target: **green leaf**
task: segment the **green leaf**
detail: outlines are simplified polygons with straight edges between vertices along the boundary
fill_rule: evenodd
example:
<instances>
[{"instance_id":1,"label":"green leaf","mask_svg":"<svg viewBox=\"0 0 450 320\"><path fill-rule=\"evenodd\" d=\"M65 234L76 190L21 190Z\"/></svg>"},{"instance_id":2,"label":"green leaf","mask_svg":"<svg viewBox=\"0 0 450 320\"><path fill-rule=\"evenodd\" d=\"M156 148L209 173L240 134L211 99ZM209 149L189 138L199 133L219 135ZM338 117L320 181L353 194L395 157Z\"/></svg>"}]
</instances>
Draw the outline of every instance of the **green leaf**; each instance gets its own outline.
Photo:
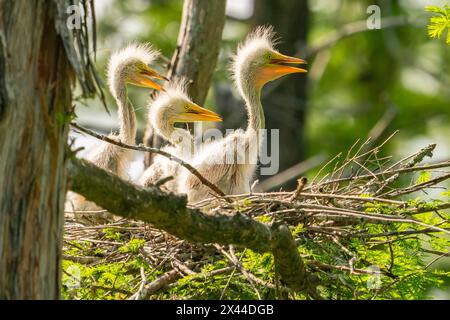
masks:
<instances>
[{"instance_id":1,"label":"green leaf","mask_svg":"<svg viewBox=\"0 0 450 320\"><path fill-rule=\"evenodd\" d=\"M448 7L446 6L445 5L444 9L437 6L427 6L426 5L425 10L429 12L439 13L445 15L446 11L445 12L445 7Z\"/></svg>"},{"instance_id":2,"label":"green leaf","mask_svg":"<svg viewBox=\"0 0 450 320\"><path fill-rule=\"evenodd\" d=\"M144 246L145 242L145 240L141 239L131 239L129 242L124 245L120 247L119 246L119 251L123 253L135 253L139 252L139 249Z\"/></svg>"},{"instance_id":3,"label":"green leaf","mask_svg":"<svg viewBox=\"0 0 450 320\"><path fill-rule=\"evenodd\" d=\"M422 171L416 181L417 185L418 184L424 183L429 181L431 177L431 173L428 171L424 171L423 173Z\"/></svg>"},{"instance_id":4,"label":"green leaf","mask_svg":"<svg viewBox=\"0 0 450 320\"><path fill-rule=\"evenodd\" d=\"M430 23L428 26L428 35L432 38L439 39L447 28L447 32L446 43L450 45L450 7L446 5L442 8L435 6L429 6L425 7L426 11L434 13L439 14L438 16L434 16L430 18Z\"/></svg>"}]
</instances>

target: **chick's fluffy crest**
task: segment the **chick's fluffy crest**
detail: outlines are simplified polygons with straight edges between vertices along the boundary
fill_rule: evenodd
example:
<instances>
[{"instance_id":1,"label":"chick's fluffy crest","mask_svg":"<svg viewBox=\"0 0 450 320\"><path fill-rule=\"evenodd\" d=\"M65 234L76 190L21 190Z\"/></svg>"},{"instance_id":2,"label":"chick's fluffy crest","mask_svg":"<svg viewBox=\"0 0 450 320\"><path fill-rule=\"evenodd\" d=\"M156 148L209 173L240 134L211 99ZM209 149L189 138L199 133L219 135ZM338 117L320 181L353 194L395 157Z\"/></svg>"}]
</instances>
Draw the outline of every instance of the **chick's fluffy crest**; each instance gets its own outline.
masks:
<instances>
[{"instance_id":1,"label":"chick's fluffy crest","mask_svg":"<svg viewBox=\"0 0 450 320\"><path fill-rule=\"evenodd\" d=\"M240 67L247 62L250 55L255 52L261 50L272 51L276 51L275 47L278 42L273 26L267 25L269 26L259 26L248 35L244 41L239 44L237 50L236 54L231 57L231 64L230 68L232 75L235 79L239 76Z\"/></svg>"},{"instance_id":2,"label":"chick's fluffy crest","mask_svg":"<svg viewBox=\"0 0 450 320\"><path fill-rule=\"evenodd\" d=\"M109 61L108 66L108 70L107 75L109 84L112 84L116 75L116 72L120 65L128 60L138 60L148 65L158 58L160 52L156 49L149 43L131 43L125 47L113 53Z\"/></svg>"},{"instance_id":3,"label":"chick's fluffy crest","mask_svg":"<svg viewBox=\"0 0 450 320\"><path fill-rule=\"evenodd\" d=\"M156 121L157 113L161 107L164 107L169 105L171 101L183 101L191 103L193 102L187 92L188 85L189 81L185 78L181 78L180 80L172 81L164 87L164 91L160 91L155 98L150 98L148 103L149 109L149 118L151 122Z\"/></svg>"},{"instance_id":4,"label":"chick's fluffy crest","mask_svg":"<svg viewBox=\"0 0 450 320\"><path fill-rule=\"evenodd\" d=\"M188 93L187 93L189 81L185 78L181 78L181 79L169 82L164 88L165 91L161 91L157 94L155 98L150 98L148 104L150 107L150 109L155 109L154 106L159 105L166 101L170 99L184 100L188 102L192 102L190 97Z\"/></svg>"}]
</instances>

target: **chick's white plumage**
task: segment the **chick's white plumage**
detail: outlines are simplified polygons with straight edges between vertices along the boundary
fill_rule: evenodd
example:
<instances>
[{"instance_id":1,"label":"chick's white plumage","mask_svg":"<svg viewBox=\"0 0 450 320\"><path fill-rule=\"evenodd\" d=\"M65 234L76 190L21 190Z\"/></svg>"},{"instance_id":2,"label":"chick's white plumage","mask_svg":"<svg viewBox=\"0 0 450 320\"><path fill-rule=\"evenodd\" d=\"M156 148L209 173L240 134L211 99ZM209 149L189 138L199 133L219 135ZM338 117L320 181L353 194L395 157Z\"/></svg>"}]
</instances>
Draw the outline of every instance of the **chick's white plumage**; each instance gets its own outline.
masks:
<instances>
[{"instance_id":1,"label":"chick's white plumage","mask_svg":"<svg viewBox=\"0 0 450 320\"><path fill-rule=\"evenodd\" d=\"M178 116L185 111L187 105L193 104L187 92L187 84L186 80L181 80L177 82L171 83L166 87L164 92L160 92L157 97L149 102L149 108L148 119L158 135L170 143L161 149L187 162L191 160L194 148L194 140L191 134L188 130L174 127L176 121ZM148 187L156 184L163 179L171 177L172 179L161 186L163 190L176 193L178 192L178 178L181 166L177 162L160 155L156 155L151 166L145 170L138 184Z\"/></svg>"},{"instance_id":2,"label":"chick's white plumage","mask_svg":"<svg viewBox=\"0 0 450 320\"><path fill-rule=\"evenodd\" d=\"M127 90L126 85L131 84L141 86L148 86L141 83L144 78L143 72L148 70L154 72L147 67L157 58L159 53L148 44L131 44L124 48L115 52L111 57L108 64L107 72L108 86L111 94L116 101L118 107L119 129L118 134L110 134L109 138L117 140L127 144L134 144L136 135L136 121L134 109L127 96ZM124 179L128 179L127 171L133 152L130 150L118 147L109 143L103 142L91 151L85 158L97 166L113 173ZM68 192L66 199L65 211L77 213L67 215L83 223L91 223L102 220L102 217L107 217L107 214L99 214L95 212L102 210L95 203L88 201L82 196L72 192Z\"/></svg>"},{"instance_id":3,"label":"chick's white plumage","mask_svg":"<svg viewBox=\"0 0 450 320\"><path fill-rule=\"evenodd\" d=\"M244 100L248 115L248 122L246 130L238 130L221 140L207 145L191 159L191 164L208 180L214 184L226 194L241 194L250 192L250 183L255 173L258 156L262 142L261 129L265 128L264 114L260 97L262 88L267 82L272 81L288 73L305 72L305 70L284 65L281 63L304 63L303 60L282 55L274 48L276 40L272 27L259 27L247 37L245 41L238 46L237 52L232 61L231 69L236 86ZM209 188L201 183L197 178L185 169L183 169L179 179L179 193L187 193L189 202L194 203L212 196Z\"/></svg>"}]
</instances>

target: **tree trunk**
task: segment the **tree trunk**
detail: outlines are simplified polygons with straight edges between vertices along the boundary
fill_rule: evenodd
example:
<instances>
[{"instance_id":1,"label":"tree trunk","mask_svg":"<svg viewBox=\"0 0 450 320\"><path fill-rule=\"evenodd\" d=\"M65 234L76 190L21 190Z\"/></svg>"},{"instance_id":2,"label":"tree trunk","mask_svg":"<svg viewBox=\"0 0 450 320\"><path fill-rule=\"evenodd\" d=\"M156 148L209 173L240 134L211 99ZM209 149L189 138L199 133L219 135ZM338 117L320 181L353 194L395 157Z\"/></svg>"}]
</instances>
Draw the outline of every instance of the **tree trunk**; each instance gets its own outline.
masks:
<instances>
[{"instance_id":1,"label":"tree trunk","mask_svg":"<svg viewBox=\"0 0 450 320\"><path fill-rule=\"evenodd\" d=\"M68 127L64 120L70 111L71 103L71 91L69 79L73 78L62 41L55 28L55 21L57 14L56 2L44 0L0 0L0 217L0 299L59 299L61 267L60 263L63 228L63 208L66 186L65 161L65 151L68 132Z\"/></svg>"},{"instance_id":2,"label":"tree trunk","mask_svg":"<svg viewBox=\"0 0 450 320\"><path fill-rule=\"evenodd\" d=\"M292 76L289 80L284 82L272 92L262 99L266 116L266 129L280 129L280 172L298 163L304 159L305 147L304 131L307 107L307 77L298 77ZM282 40L277 47L282 52L289 55L294 55L301 47L305 48L309 26L309 9L307 0L290 1L286 0L277 0L265 1L255 1L255 8L254 25L260 25L269 24L274 26L277 35ZM295 189L295 180L288 186Z\"/></svg>"},{"instance_id":3,"label":"tree trunk","mask_svg":"<svg viewBox=\"0 0 450 320\"><path fill-rule=\"evenodd\" d=\"M220 46L225 19L225 12L226 0L184 0L183 15L178 38L177 48L172 58L168 76L172 81L185 77L189 82L188 92L194 102L200 105L204 104L211 82L217 62L220 50ZM153 134L153 130L147 121L146 133L145 131L144 144L149 146L158 147L161 142L157 136ZM148 167L152 161L152 153L145 154L145 166Z\"/></svg>"}]
</instances>

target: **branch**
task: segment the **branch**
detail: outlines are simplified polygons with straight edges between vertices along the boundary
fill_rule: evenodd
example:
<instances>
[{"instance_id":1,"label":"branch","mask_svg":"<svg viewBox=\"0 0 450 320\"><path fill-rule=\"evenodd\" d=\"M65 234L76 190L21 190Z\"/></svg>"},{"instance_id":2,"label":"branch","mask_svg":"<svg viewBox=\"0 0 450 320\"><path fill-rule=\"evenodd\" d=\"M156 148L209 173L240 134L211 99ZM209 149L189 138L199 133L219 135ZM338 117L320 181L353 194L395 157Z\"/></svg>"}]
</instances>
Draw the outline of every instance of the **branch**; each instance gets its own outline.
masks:
<instances>
[{"instance_id":1,"label":"branch","mask_svg":"<svg viewBox=\"0 0 450 320\"><path fill-rule=\"evenodd\" d=\"M298 253L293 237L286 226L277 224L271 227L256 221L238 212L230 215L215 213L204 213L197 209L187 209L186 197L164 193L155 187L145 189L123 180L112 174L99 168L86 160L71 158L68 164L68 173L71 180L71 190L82 195L112 213L125 218L141 220L178 237L192 242L203 243L216 243L226 245L234 245L241 248L248 248L259 253L272 252L275 259L275 266L286 286L308 294L316 291L308 277L302 260Z\"/></svg>"},{"instance_id":2,"label":"branch","mask_svg":"<svg viewBox=\"0 0 450 320\"><path fill-rule=\"evenodd\" d=\"M146 280L144 276L143 281L139 290L127 300L143 300L147 299L153 293L159 290L165 286L178 280L181 276L177 270L171 270L148 284L146 284Z\"/></svg>"},{"instance_id":3,"label":"branch","mask_svg":"<svg viewBox=\"0 0 450 320\"><path fill-rule=\"evenodd\" d=\"M331 184L339 183L347 181L367 179L377 177L381 177L385 175L394 175L400 173L406 173L419 171L423 171L442 168L446 168L450 167L450 161L446 161L430 165L415 166L411 167L406 167L398 169L387 170L379 172L363 175L353 175L341 178L324 181L317 185L317 187L322 187Z\"/></svg>"},{"instance_id":4,"label":"branch","mask_svg":"<svg viewBox=\"0 0 450 320\"><path fill-rule=\"evenodd\" d=\"M193 100L200 105L204 103L218 59L222 37L222 33L225 21L225 10L226 0L220 0L212 1L210 0L185 0L184 3L182 20L178 37L177 49L173 55L168 76L172 81L183 77L191 80L187 91Z\"/></svg>"},{"instance_id":5,"label":"branch","mask_svg":"<svg viewBox=\"0 0 450 320\"><path fill-rule=\"evenodd\" d=\"M277 291L277 285L261 279L257 277L252 273L246 269L240 259L239 260L235 254L232 246L230 246L229 253L219 246L215 245L216 249L229 260L229 262L237 268L238 268L241 273L249 282L254 288L259 298L259 293L254 286L254 284L257 284ZM285 292L292 292L292 290L286 287L280 287L281 290ZM241 253L244 254L245 250ZM242 255L241 258L242 260Z\"/></svg>"},{"instance_id":6,"label":"branch","mask_svg":"<svg viewBox=\"0 0 450 320\"><path fill-rule=\"evenodd\" d=\"M326 49L331 47L341 40L347 37L364 32L369 32L373 30L367 28L367 21L368 20L364 19L359 21L349 23L342 26L341 28L330 34L314 45L306 51L306 57L310 57L315 55L319 52ZM391 17L386 17L382 19L382 24L381 29L392 28L407 25L411 23L406 16L393 16Z\"/></svg>"},{"instance_id":7,"label":"branch","mask_svg":"<svg viewBox=\"0 0 450 320\"><path fill-rule=\"evenodd\" d=\"M429 187L437 184L444 181L448 180L450 177L450 172L449 174L445 174L429 180L425 182L419 183L415 185L407 187L407 188L396 190L389 192L385 193L384 196L391 197L397 197L401 195L412 193Z\"/></svg>"},{"instance_id":8,"label":"branch","mask_svg":"<svg viewBox=\"0 0 450 320\"><path fill-rule=\"evenodd\" d=\"M74 1L67 1L53 0L57 8L57 12L55 22L55 27L60 37L64 47L67 58L71 65L82 90L83 96L88 97L96 95L99 97L108 114L109 110L106 104L106 99L102 87L102 82L95 68L90 54L91 50L96 54L96 21L93 1L85 0L81 1L85 12L82 18L81 28L77 30L70 30L67 26L67 8ZM89 11L92 25L88 26ZM89 36L92 36L92 46L91 48Z\"/></svg>"},{"instance_id":9,"label":"branch","mask_svg":"<svg viewBox=\"0 0 450 320\"><path fill-rule=\"evenodd\" d=\"M203 184L207 186L218 195L222 197L227 196L215 185L202 176L195 168L188 163L177 157L169 153L164 151L157 148L147 147L142 145L138 146L129 145L115 140L108 137L104 135L98 134L75 123L71 123L71 126L75 128L80 131L92 136L98 139L123 148L139 151L154 153L158 154L178 163L189 171L199 179ZM226 201L231 201L226 198L225 197Z\"/></svg>"}]
</instances>

